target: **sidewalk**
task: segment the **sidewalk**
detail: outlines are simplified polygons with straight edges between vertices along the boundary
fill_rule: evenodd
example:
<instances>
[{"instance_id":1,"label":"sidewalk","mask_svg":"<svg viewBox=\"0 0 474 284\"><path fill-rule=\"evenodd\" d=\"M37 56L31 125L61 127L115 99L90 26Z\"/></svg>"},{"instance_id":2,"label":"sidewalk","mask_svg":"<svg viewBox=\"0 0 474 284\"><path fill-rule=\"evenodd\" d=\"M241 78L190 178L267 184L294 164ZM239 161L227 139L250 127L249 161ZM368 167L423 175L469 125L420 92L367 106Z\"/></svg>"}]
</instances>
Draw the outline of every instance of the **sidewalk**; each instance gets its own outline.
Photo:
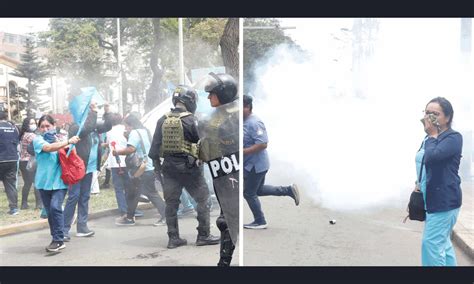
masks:
<instances>
[{"instance_id":1,"label":"sidewalk","mask_svg":"<svg viewBox=\"0 0 474 284\"><path fill-rule=\"evenodd\" d=\"M462 248L464 252L474 259L474 189L472 183L462 183L463 200L461 209L454 229L452 238L458 246Z\"/></svg>"},{"instance_id":2,"label":"sidewalk","mask_svg":"<svg viewBox=\"0 0 474 284\"><path fill-rule=\"evenodd\" d=\"M49 227L47 219L38 220L27 222L0 227L0 237L8 235L16 234L26 232L37 230L44 229ZM117 209L107 209L101 211L89 214L88 216L88 220L100 218L106 216L117 215ZM137 208L141 210L151 209L154 208L152 203L146 203L144 204L139 204Z\"/></svg>"}]
</instances>

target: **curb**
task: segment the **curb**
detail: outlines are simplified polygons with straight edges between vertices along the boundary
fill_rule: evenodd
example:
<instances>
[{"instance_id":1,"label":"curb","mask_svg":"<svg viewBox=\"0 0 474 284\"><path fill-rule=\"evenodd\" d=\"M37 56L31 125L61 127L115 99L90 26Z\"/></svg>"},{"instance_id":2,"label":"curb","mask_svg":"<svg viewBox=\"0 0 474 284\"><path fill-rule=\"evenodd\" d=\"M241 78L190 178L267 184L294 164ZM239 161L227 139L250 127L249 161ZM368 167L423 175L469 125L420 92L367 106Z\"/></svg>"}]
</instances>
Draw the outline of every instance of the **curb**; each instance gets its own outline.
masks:
<instances>
[{"instance_id":1,"label":"curb","mask_svg":"<svg viewBox=\"0 0 474 284\"><path fill-rule=\"evenodd\" d=\"M12 235L27 232L44 229L49 227L47 219L41 219L43 220L32 221L16 224L6 226L0 228L0 237ZM88 215L88 219L90 220L112 215L117 213L117 209L106 209L101 211L95 212ZM137 209L144 210L154 208L152 203L148 203L144 204L138 204Z\"/></svg>"},{"instance_id":2,"label":"curb","mask_svg":"<svg viewBox=\"0 0 474 284\"><path fill-rule=\"evenodd\" d=\"M460 247L462 251L466 254L472 259L474 260L474 249L467 244L466 242L460 235L456 230L453 230L452 236L452 240Z\"/></svg>"}]
</instances>

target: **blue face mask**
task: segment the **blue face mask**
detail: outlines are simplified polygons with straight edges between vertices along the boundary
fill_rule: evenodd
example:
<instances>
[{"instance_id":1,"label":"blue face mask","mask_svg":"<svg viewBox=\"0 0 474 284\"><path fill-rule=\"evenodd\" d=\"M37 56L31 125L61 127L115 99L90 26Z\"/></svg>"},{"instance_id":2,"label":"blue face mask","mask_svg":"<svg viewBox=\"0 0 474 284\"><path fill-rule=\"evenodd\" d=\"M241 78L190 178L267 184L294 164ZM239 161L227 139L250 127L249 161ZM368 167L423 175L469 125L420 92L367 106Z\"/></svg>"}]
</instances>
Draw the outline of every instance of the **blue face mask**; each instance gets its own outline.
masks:
<instances>
[{"instance_id":1,"label":"blue face mask","mask_svg":"<svg viewBox=\"0 0 474 284\"><path fill-rule=\"evenodd\" d=\"M43 134L44 140L48 142L49 143L53 143L55 142L57 138L56 137L56 129L53 129L48 131Z\"/></svg>"}]
</instances>

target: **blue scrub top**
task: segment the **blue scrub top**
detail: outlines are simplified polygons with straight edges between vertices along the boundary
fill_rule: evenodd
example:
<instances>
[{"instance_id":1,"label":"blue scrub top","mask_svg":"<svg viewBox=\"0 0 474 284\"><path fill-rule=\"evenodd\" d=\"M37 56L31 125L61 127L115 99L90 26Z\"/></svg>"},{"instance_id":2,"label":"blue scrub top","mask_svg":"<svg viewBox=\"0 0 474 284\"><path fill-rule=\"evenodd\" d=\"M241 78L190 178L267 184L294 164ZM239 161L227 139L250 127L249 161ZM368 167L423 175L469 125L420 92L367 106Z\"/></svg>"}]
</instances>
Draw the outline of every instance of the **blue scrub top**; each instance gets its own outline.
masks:
<instances>
[{"instance_id":1,"label":"blue scrub top","mask_svg":"<svg viewBox=\"0 0 474 284\"><path fill-rule=\"evenodd\" d=\"M41 135L37 135L33 141L33 145L36 156L37 166L35 177L35 186L37 189L48 190L52 190L65 189L68 187L61 178L62 170L59 161L59 155L57 151L51 152L46 152L42 151L43 146L49 144Z\"/></svg>"},{"instance_id":2,"label":"blue scrub top","mask_svg":"<svg viewBox=\"0 0 474 284\"><path fill-rule=\"evenodd\" d=\"M246 148L250 147L256 144L264 144L268 143L268 137L266 129L264 124L259 117L252 114L244 120L243 131L244 138L243 141L243 147ZM251 171L255 166L255 172L260 173L268 170L270 165L267 151L266 149L249 155L244 155L244 169L247 171Z\"/></svg>"},{"instance_id":3,"label":"blue scrub top","mask_svg":"<svg viewBox=\"0 0 474 284\"><path fill-rule=\"evenodd\" d=\"M97 171L97 159L98 153L99 137L97 133L95 132L90 133L92 141L91 149L87 166L86 173L92 173Z\"/></svg>"},{"instance_id":4,"label":"blue scrub top","mask_svg":"<svg viewBox=\"0 0 474 284\"><path fill-rule=\"evenodd\" d=\"M416 159L417 181L418 182L420 174L420 172L422 169L422 175L420 187L420 191L422 192L424 201L425 209L426 210L427 210L426 205L426 181L427 183L426 174L426 167L423 163L423 170L422 168L421 170L421 166L425 151L424 146L425 148L425 144L426 138L425 138L420 149L417 153L416 155Z\"/></svg>"},{"instance_id":5,"label":"blue scrub top","mask_svg":"<svg viewBox=\"0 0 474 284\"><path fill-rule=\"evenodd\" d=\"M130 132L127 144L133 146L136 150L138 155L141 156L146 156L147 160L145 171L153 171L154 169L153 163L151 159L147 154L148 153L151 146L146 129L135 129ZM141 145L140 140L140 135L143 141L146 153L143 153ZM139 136L137 131L141 132Z\"/></svg>"}]
</instances>

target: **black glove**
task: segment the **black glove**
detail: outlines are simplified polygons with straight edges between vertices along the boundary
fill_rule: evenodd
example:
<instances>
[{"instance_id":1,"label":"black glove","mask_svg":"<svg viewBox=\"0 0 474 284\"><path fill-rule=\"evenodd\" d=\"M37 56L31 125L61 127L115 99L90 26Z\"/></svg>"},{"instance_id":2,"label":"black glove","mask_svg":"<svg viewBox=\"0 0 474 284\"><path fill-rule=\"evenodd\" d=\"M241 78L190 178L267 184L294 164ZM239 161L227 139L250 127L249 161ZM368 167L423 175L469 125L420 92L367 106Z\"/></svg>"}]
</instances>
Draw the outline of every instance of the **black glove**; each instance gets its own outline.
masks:
<instances>
[{"instance_id":1,"label":"black glove","mask_svg":"<svg viewBox=\"0 0 474 284\"><path fill-rule=\"evenodd\" d=\"M163 179L161 171L162 171L162 168L160 160L153 160L154 171L156 176L157 180L159 180L162 185L163 183Z\"/></svg>"}]
</instances>

